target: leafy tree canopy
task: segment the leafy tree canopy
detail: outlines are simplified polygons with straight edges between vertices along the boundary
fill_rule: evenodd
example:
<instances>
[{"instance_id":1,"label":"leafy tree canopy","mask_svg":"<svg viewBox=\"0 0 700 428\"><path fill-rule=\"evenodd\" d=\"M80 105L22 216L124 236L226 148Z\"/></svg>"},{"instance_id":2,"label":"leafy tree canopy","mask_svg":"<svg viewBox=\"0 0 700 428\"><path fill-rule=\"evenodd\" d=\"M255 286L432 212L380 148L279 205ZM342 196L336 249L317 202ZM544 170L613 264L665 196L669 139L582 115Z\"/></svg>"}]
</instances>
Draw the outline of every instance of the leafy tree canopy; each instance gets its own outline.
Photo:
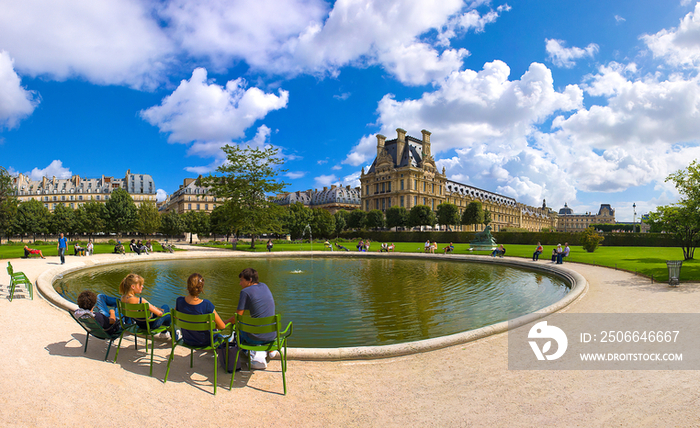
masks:
<instances>
[{"instance_id":1,"label":"leafy tree canopy","mask_svg":"<svg viewBox=\"0 0 700 428\"><path fill-rule=\"evenodd\" d=\"M408 218L409 214L408 210L404 207L399 207L395 206L387 209L386 212L386 227L390 228L399 227L406 227L408 224Z\"/></svg>"},{"instance_id":2,"label":"leafy tree canopy","mask_svg":"<svg viewBox=\"0 0 700 428\"><path fill-rule=\"evenodd\" d=\"M430 207L425 205L417 205L412 207L409 213L408 223L410 227L423 226L434 226L437 222L436 216Z\"/></svg>"}]
</instances>

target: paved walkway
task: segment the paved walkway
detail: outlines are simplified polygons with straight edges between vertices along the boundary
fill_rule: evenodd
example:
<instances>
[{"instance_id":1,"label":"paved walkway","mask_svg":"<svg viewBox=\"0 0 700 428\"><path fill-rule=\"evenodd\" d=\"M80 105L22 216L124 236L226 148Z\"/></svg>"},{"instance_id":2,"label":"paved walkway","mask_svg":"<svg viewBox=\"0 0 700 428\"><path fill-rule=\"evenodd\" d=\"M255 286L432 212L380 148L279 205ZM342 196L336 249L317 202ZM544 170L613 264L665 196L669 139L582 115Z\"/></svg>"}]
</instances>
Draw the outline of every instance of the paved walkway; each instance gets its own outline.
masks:
<instances>
[{"instance_id":1,"label":"paved walkway","mask_svg":"<svg viewBox=\"0 0 700 428\"><path fill-rule=\"evenodd\" d=\"M471 343L417 355L370 361L325 362L290 361L287 375L288 395L283 397L279 362L272 362L268 370L238 375L232 391L227 390L230 377L220 374L218 395L211 395L212 356L196 357L195 368L190 370L184 349L179 351L167 384L162 383L170 347L164 342L157 346L153 377L148 377L148 360L127 341L117 364L103 362L106 345L92 338L87 354L83 354L84 332L69 316L37 295L33 301L21 298L9 303L7 296L8 279L4 262L0 274L0 354L4 378L0 383L0 426L153 426L191 426L258 425L274 427L383 426L593 426L700 426L700 371L509 371L507 367L507 332ZM700 286L687 283L676 289L619 271L583 265L566 264L586 277L590 287L583 297L564 310L571 312L590 313L663 313L696 312L700 306ZM39 274L58 263L57 256L41 260L12 260L13 266L35 280ZM68 263L76 263L76 258L68 256Z\"/></svg>"}]
</instances>

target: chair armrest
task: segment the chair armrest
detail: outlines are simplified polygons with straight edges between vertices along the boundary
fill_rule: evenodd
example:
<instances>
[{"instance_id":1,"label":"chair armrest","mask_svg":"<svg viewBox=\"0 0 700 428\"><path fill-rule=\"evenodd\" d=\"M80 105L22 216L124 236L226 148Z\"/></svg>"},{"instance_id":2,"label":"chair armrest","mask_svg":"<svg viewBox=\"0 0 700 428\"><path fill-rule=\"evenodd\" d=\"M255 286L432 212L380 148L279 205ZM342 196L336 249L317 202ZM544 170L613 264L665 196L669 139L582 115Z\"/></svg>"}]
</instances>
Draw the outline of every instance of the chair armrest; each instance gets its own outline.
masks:
<instances>
[{"instance_id":1,"label":"chair armrest","mask_svg":"<svg viewBox=\"0 0 700 428\"><path fill-rule=\"evenodd\" d=\"M292 323L293 322L289 322L289 323L285 329L281 332L280 331L280 335L286 338L287 337L291 336L293 330Z\"/></svg>"}]
</instances>

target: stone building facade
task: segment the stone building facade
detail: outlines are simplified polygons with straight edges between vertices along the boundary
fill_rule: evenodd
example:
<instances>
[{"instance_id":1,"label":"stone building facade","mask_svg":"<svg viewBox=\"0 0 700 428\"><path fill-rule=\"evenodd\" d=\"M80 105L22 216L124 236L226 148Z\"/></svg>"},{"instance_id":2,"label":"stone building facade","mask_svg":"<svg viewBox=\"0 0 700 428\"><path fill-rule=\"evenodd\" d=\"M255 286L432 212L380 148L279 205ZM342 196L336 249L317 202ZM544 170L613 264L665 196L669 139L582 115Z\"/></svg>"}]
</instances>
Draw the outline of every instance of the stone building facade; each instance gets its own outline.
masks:
<instances>
[{"instance_id":1,"label":"stone building facade","mask_svg":"<svg viewBox=\"0 0 700 428\"><path fill-rule=\"evenodd\" d=\"M209 188L201 186L201 174L197 179L189 178L184 179L183 184L172 194L167 197L159 206L159 211L163 213L174 211L180 214L190 211L202 211L210 213L219 205L223 203L222 199L212 195Z\"/></svg>"},{"instance_id":2,"label":"stone building facade","mask_svg":"<svg viewBox=\"0 0 700 428\"><path fill-rule=\"evenodd\" d=\"M601 204L598 213L594 213L588 212L584 214L575 214L571 208L565 203L564 207L559 210L558 219L556 230L562 232L579 232L584 230L592 224L615 224L615 210L611 208L611 204Z\"/></svg>"},{"instance_id":3,"label":"stone building facade","mask_svg":"<svg viewBox=\"0 0 700 428\"><path fill-rule=\"evenodd\" d=\"M518 202L513 198L447 179L445 169L438 171L431 150L430 131L423 130L421 139L408 136L405 130L398 128L396 139L388 140L381 134L377 135L377 156L367 172L361 170L361 202L363 210L368 211L375 209L383 211L393 206L403 207L408 210L417 205L426 205L435 211L440 203L451 203L457 206L461 215L468 204L473 201L481 201L483 209L491 212L491 226L494 231L499 231L505 228L520 228L533 231L556 227L557 214L544 205L540 208L532 207ZM483 230L483 225L460 226L463 231Z\"/></svg>"},{"instance_id":4,"label":"stone building facade","mask_svg":"<svg viewBox=\"0 0 700 428\"><path fill-rule=\"evenodd\" d=\"M349 211L359 209L361 205L360 188L345 187L332 185L330 188L324 186L323 190L311 190L291 192L279 194L272 200L280 206L287 206L299 202L307 207L324 209L333 214L340 210L344 210Z\"/></svg>"},{"instance_id":5,"label":"stone building facade","mask_svg":"<svg viewBox=\"0 0 700 428\"><path fill-rule=\"evenodd\" d=\"M104 203L108 200L112 191L121 188L125 189L133 199L137 206L145 202L156 203L156 189L152 177L147 174L134 174L128 169L124 178L116 178L103 175L99 178L85 178L75 175L68 179L61 179L44 177L39 181L32 180L23 174L13 177L13 186L15 190L15 195L20 202L26 202L33 199L41 202L52 212L57 205L61 204L73 208L77 208L84 203L92 201Z\"/></svg>"}]
</instances>

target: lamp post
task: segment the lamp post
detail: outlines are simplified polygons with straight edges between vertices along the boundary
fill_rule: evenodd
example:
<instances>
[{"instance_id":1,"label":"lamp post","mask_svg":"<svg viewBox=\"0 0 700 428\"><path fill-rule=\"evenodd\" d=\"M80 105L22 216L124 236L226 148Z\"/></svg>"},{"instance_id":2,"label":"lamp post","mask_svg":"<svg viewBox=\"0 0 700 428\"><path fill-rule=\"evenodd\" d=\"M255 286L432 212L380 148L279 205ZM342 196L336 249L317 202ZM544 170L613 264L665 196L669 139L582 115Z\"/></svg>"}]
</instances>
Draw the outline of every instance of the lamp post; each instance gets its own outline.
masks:
<instances>
[{"instance_id":1,"label":"lamp post","mask_svg":"<svg viewBox=\"0 0 700 428\"><path fill-rule=\"evenodd\" d=\"M633 233L636 232L636 203L633 203Z\"/></svg>"}]
</instances>

